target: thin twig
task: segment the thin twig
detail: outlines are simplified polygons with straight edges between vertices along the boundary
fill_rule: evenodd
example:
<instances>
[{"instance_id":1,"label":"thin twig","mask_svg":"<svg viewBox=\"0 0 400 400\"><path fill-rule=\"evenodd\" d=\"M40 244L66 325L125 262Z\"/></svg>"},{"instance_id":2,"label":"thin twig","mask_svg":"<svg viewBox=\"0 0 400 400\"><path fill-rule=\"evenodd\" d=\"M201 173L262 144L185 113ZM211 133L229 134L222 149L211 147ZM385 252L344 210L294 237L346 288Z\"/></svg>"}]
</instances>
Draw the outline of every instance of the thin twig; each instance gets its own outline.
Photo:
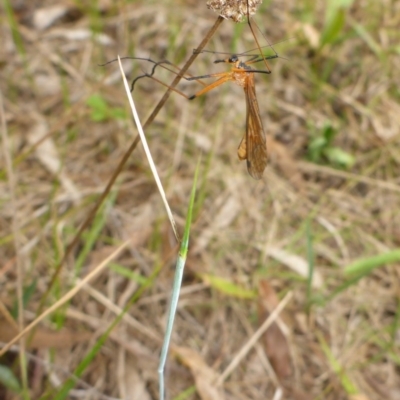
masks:
<instances>
[{"instance_id":1,"label":"thin twig","mask_svg":"<svg viewBox=\"0 0 400 400\"><path fill-rule=\"evenodd\" d=\"M50 291L54 284L60 272L63 265L77 244L82 233L89 225L106 197L110 191L117 178L127 161L139 142L140 138L138 134L124 155L109 181L104 191L99 198L86 219L79 229L72 241L68 246L64 255L55 270L51 279L47 290L43 296L37 311L37 315L40 314ZM162 107L172 92L172 88L178 84L182 76L188 69L199 53L206 45L223 21L223 17L218 17L215 23L198 47L196 52L192 54L173 81L168 89L144 124L143 125L144 129L151 124Z\"/></svg>"}]
</instances>

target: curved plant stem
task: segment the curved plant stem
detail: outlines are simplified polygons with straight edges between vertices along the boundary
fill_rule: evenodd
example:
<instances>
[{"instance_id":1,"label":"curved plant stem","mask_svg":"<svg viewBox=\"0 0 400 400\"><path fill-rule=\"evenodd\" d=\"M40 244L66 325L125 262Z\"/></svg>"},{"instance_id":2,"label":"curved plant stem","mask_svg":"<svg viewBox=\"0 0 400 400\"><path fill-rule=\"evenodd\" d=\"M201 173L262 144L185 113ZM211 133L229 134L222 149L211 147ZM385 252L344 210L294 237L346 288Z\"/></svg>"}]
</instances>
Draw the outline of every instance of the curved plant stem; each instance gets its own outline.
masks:
<instances>
[{"instance_id":1,"label":"curved plant stem","mask_svg":"<svg viewBox=\"0 0 400 400\"><path fill-rule=\"evenodd\" d=\"M83 224L82 224L74 238L67 248L64 255L56 268L51 279L47 290L43 296L37 311L37 315L40 314L47 298L58 276L65 261L77 244L82 233L89 225L106 197L110 191L117 178L127 161L139 142L140 138L138 134L124 155L109 181L105 189L99 198ZM170 86L156 106L151 114L143 125L144 129L151 124L167 100L171 93L173 88L178 84L182 76L188 69L200 52L207 44L222 22L223 18L219 16L210 30L174 79Z\"/></svg>"}]
</instances>

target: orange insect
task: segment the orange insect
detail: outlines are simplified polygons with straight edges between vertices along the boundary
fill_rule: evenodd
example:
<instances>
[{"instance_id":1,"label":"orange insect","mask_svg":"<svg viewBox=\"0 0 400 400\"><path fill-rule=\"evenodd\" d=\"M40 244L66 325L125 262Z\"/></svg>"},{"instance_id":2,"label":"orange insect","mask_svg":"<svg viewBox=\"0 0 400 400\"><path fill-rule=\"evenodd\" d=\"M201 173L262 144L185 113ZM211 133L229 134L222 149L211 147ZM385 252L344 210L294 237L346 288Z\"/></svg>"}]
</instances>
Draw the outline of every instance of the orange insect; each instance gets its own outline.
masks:
<instances>
[{"instance_id":1,"label":"orange insect","mask_svg":"<svg viewBox=\"0 0 400 400\"><path fill-rule=\"evenodd\" d=\"M246 132L239 145L237 153L240 160L247 160L247 168L250 175L255 179L261 179L268 161L268 157L266 143L266 135L262 123L255 87L254 74L259 73L270 74L271 70L264 70L252 69L251 64L279 57L278 55L262 56L244 53L239 55L233 55L229 58L214 61L214 63L227 63L232 64L231 71L192 77L182 77L189 81L214 77L219 79L205 87L192 96L188 96L174 88L171 89L190 100L200 96L229 81L233 81L244 89L246 100ZM157 66L164 64L174 65L165 60L158 62L145 58L131 58L136 59L145 60L154 63L151 73L146 73L136 78L132 83L132 91L137 80L146 77L150 77L165 86L168 86L153 76ZM252 57L247 61L242 61L239 57ZM176 72L164 66L162 66L172 72Z\"/></svg>"},{"instance_id":2,"label":"orange insect","mask_svg":"<svg viewBox=\"0 0 400 400\"><path fill-rule=\"evenodd\" d=\"M246 131L238 147L237 153L240 160L247 160L247 168L250 175L255 179L261 179L268 161L268 157L266 143L266 137L261 118L256 93L254 77L254 73L263 73L270 74L271 70L255 70L249 65L266 59L263 57L254 56L247 62L241 61L236 54L227 59L214 61L216 63L223 62L233 64L231 71L229 72L208 75L196 78L199 79L210 77L220 77L215 81L189 98L191 100L215 88L228 81L233 81L244 89L246 101ZM276 59L277 55L267 57ZM186 78L193 81L194 78Z\"/></svg>"}]
</instances>

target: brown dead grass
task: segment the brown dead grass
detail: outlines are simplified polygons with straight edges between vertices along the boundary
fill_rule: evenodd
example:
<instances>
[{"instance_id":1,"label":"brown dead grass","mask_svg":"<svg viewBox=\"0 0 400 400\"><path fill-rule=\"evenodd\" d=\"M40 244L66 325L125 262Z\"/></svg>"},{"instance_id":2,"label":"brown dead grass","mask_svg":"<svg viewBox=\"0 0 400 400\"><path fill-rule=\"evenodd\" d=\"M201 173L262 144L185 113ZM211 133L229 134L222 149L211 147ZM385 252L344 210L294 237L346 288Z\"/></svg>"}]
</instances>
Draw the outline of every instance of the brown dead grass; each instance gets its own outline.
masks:
<instances>
[{"instance_id":1,"label":"brown dead grass","mask_svg":"<svg viewBox=\"0 0 400 400\"><path fill-rule=\"evenodd\" d=\"M197 157L203 153L199 195L203 198L191 233L191 244L166 376L170 399L194 385L196 390L186 398L217 399L272 399L282 387L284 399L400 399L399 358L399 264L380 268L331 298L330 294L344 282L343 268L354 260L400 247L400 184L399 41L400 11L396 1L358 2L349 10L344 41L319 52L313 45L323 29L324 1L309 6L316 20L304 23L307 9L290 1L274 2L255 18L272 44L293 37L276 46L278 53L289 60L274 59L272 76L257 77L257 91L264 124L268 131L271 162L260 183L251 179L235 154L246 124L242 89L229 84L191 103L174 94L146 132L151 151L182 233ZM0 322L8 331L0 339L4 343L17 328L7 314L16 302L17 262L23 272L24 290L36 281L36 289L26 305L24 323L32 321L56 265L137 132L130 121L111 118L99 123L92 120L86 101L92 94L100 94L111 107L128 108L116 64L103 69L96 65L120 55L166 58L182 65L213 24L216 16L199 1L136 2L129 4L100 1L100 15L62 0L22 3L15 11L25 54L17 50L8 19L1 15L0 85L12 161L27 153L14 167L15 204L11 204L10 182L2 173L0 218L1 238L0 300L4 308ZM177 247L140 144L120 175L115 202L108 205L105 224L77 277L83 276L110 254L121 241L131 238L133 244L115 262L145 278L160 266L162 272L134 305L79 380L68 398L103 399L157 399L157 367ZM65 381L141 284L109 269L76 295L62 314L45 322L28 348L28 384L33 400L46 393L52 399L59 384ZM312 132L321 130L327 121L339 132L333 144L353 155L357 161L349 172L304 161ZM289 290L294 294L279 323L251 350L219 387L215 382L276 305ZM134 95L141 118L145 120L164 91L152 80L140 80ZM307 268L306 222L309 218L315 255L315 273L311 297L318 299L309 309L306 281L295 268ZM62 278L48 300L49 305L74 285L75 260L88 238L87 233L62 269ZM231 52L234 24L225 21L208 48ZM52 5L67 6L67 13L46 29L39 30L38 11ZM214 286L209 277L219 277L257 295L247 301ZM189 71L195 75L219 70L211 55L201 55ZM350 28L362 23L376 43L380 56ZM235 43L239 51L256 47L247 26ZM15 367L16 352L10 352L0 363ZM197 88L194 83L181 82L180 89L191 95ZM133 78L144 64L125 62ZM166 82L172 81L172 75L160 69L159 78ZM282 354L271 353L271 340L279 344ZM93 38L90 28L94 26L105 36ZM0 398L18 398L3 388ZM344 377L357 389L355 394L344 384ZM19 232L19 242L12 228L13 220ZM326 81L320 77L329 68ZM330 349L332 362L323 347Z\"/></svg>"}]
</instances>

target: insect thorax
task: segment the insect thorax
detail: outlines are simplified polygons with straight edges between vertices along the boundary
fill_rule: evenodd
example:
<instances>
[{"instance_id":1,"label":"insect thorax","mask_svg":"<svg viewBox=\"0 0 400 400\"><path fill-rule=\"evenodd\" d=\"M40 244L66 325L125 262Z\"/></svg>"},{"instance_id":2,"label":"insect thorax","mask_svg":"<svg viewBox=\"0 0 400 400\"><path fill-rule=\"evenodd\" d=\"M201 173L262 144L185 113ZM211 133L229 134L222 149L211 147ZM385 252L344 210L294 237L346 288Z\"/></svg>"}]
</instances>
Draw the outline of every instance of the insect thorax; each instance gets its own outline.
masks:
<instances>
[{"instance_id":1,"label":"insect thorax","mask_svg":"<svg viewBox=\"0 0 400 400\"><path fill-rule=\"evenodd\" d=\"M240 71L234 71L233 74L234 81L240 86L245 87L248 76L249 75L252 68L243 62L242 61L238 61L235 66L235 68L240 69Z\"/></svg>"}]
</instances>

